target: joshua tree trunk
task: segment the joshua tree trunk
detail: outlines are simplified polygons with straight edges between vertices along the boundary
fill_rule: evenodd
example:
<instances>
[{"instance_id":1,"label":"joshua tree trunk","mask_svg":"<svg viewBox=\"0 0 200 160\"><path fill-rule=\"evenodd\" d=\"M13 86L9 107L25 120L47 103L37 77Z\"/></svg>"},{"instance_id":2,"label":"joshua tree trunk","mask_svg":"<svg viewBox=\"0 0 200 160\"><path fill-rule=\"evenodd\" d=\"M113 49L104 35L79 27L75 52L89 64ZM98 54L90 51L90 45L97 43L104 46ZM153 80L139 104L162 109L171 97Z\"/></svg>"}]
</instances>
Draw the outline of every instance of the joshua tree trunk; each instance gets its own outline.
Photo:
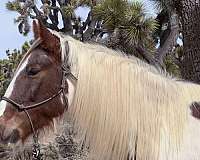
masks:
<instances>
[{"instance_id":1,"label":"joshua tree trunk","mask_svg":"<svg viewBox=\"0 0 200 160\"><path fill-rule=\"evenodd\" d=\"M198 83L200 83L200 18L200 1L198 0L182 0L182 12L181 19L183 35L184 51L182 67L181 66L182 71L182 75L184 79L192 81Z\"/></svg>"}]
</instances>

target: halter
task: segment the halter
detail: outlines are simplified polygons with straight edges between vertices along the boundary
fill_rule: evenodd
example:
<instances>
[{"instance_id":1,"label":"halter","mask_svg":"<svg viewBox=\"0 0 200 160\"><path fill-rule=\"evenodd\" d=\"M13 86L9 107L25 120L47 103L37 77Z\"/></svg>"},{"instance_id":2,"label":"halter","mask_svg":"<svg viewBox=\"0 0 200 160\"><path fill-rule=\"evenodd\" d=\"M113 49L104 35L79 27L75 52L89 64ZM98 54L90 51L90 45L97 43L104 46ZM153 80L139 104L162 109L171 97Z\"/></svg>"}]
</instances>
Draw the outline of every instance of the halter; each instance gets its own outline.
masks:
<instances>
[{"instance_id":1,"label":"halter","mask_svg":"<svg viewBox=\"0 0 200 160\"><path fill-rule=\"evenodd\" d=\"M67 109L68 104L68 100L65 94L66 84L66 78L70 78L72 81L76 81L77 79L71 72L69 68L70 67L65 66L63 61L62 64L62 78L60 90L56 93L42 101L31 105L28 105L20 104L13 100L7 97L4 96L0 99L12 104L12 106L16 108L18 112L24 112L26 115L29 121L33 134L33 148L32 152L33 158L35 160L42 160L42 156L40 152L40 145L38 141L38 134L35 129L33 123L29 114L28 111L29 110L36 108L50 102L56 98L61 95L64 99L65 106ZM26 58L30 55L31 51L37 47L42 41L39 39L37 39L32 46L30 50L26 53L18 67L16 71L18 70Z\"/></svg>"}]
</instances>

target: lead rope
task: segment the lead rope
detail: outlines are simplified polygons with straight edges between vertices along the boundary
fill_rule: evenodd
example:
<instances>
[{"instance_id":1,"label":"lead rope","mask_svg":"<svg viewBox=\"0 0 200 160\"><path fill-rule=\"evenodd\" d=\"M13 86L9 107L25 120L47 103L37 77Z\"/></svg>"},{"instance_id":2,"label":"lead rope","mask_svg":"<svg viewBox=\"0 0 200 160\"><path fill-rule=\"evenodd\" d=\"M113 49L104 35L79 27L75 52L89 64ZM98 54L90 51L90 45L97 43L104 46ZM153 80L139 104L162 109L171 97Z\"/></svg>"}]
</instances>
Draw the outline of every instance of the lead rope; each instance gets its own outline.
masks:
<instances>
[{"instance_id":1,"label":"lead rope","mask_svg":"<svg viewBox=\"0 0 200 160\"><path fill-rule=\"evenodd\" d=\"M29 114L27 110L25 108L24 111L26 115L29 120L31 128L33 132L33 144L32 148L33 146L32 150L32 154L33 160L43 160L42 156L43 156L41 153L40 146L38 138L38 132L37 134L34 128L33 123Z\"/></svg>"},{"instance_id":2,"label":"lead rope","mask_svg":"<svg viewBox=\"0 0 200 160\"><path fill-rule=\"evenodd\" d=\"M26 115L29 120L30 125L33 132L33 143L32 154L33 160L43 160L42 156L44 156L41 153L41 152L40 148L41 149L38 138L38 132L37 134L34 128L33 123L29 114L27 110L25 108L24 111ZM65 82L65 78L70 72L67 67L63 65L62 68L63 73L61 85L61 92L64 98L65 107L67 106L68 102L67 98L65 94L65 91L64 90L66 86Z\"/></svg>"},{"instance_id":3,"label":"lead rope","mask_svg":"<svg viewBox=\"0 0 200 160\"><path fill-rule=\"evenodd\" d=\"M27 110L25 109L24 111L26 114L29 120L31 128L32 128L33 134L33 145L32 152L33 160L43 160L42 156L44 156L41 153L40 146L38 138L38 132L37 134L34 128L33 123L29 114ZM61 92L64 98L64 103L66 104L65 107L66 107L68 103L67 99L65 95L65 91L64 90L66 86L65 81L65 77L69 74L67 68L66 70L65 66L62 67L63 73L61 85Z\"/></svg>"}]
</instances>

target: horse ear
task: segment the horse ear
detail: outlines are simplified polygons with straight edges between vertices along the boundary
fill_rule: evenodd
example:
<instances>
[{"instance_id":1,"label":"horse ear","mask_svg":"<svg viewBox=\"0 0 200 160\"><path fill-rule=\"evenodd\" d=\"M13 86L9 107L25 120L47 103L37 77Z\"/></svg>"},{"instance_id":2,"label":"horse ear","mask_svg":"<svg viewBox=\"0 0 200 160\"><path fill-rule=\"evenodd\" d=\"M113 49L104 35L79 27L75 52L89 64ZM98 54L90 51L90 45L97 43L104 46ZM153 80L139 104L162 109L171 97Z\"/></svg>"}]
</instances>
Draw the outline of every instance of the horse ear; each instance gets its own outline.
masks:
<instances>
[{"instance_id":1,"label":"horse ear","mask_svg":"<svg viewBox=\"0 0 200 160\"><path fill-rule=\"evenodd\" d=\"M33 20L33 25L32 23L33 27L34 38L37 39L40 37L39 34L39 28L35 20Z\"/></svg>"},{"instance_id":2,"label":"horse ear","mask_svg":"<svg viewBox=\"0 0 200 160\"><path fill-rule=\"evenodd\" d=\"M33 22L33 26L34 36L36 39L39 38L42 40L41 45L42 48L48 51L49 54L53 54L54 57L56 57L56 59L60 59L60 42L59 38L50 32L44 25L41 21L38 21L38 26L37 24L34 20Z\"/></svg>"}]
</instances>

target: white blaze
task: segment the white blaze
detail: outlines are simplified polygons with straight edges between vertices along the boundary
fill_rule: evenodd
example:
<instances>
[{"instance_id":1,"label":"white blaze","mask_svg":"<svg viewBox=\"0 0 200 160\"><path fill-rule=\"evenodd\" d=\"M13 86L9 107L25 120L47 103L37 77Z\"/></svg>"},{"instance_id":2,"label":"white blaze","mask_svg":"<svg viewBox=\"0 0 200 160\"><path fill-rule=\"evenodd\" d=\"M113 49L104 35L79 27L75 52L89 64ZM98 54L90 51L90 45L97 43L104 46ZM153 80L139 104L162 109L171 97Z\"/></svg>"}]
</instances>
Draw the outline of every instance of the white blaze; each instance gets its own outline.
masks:
<instances>
[{"instance_id":1,"label":"white blaze","mask_svg":"<svg viewBox=\"0 0 200 160\"><path fill-rule=\"evenodd\" d=\"M15 83L15 82L17 78L20 74L22 70L25 70L23 69L27 66L29 57L31 56L29 55L26 60L25 60L21 66L18 70L14 77L13 78L6 91L4 96L8 98L10 97L13 91L13 90ZM0 116L4 113L7 103L7 102L3 100L3 101L0 102Z\"/></svg>"}]
</instances>

